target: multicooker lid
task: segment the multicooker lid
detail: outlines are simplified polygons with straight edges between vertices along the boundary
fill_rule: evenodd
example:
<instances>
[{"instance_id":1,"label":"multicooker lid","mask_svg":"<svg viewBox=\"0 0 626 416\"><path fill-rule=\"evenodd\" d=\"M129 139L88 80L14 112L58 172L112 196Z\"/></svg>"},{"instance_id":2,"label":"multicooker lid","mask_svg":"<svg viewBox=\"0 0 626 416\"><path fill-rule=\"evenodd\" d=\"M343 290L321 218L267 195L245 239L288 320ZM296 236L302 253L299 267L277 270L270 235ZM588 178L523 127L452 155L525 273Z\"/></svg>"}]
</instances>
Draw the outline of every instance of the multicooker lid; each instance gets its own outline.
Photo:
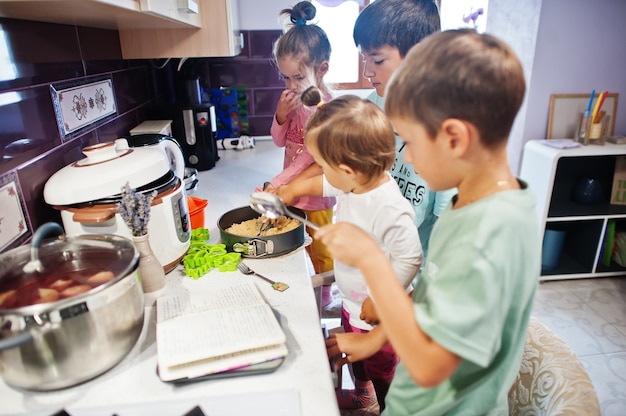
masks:
<instances>
[{"instance_id":1,"label":"multicooker lid","mask_svg":"<svg viewBox=\"0 0 626 416\"><path fill-rule=\"evenodd\" d=\"M69 205L97 200L119 194L123 186L128 182L131 188L138 188L150 183L162 177L170 171L170 163L165 154L158 150L150 148L130 148L126 139L119 139L113 142L107 142L85 147L83 151L85 158L66 166L51 176L44 188L44 200L51 205Z\"/></svg>"}]
</instances>

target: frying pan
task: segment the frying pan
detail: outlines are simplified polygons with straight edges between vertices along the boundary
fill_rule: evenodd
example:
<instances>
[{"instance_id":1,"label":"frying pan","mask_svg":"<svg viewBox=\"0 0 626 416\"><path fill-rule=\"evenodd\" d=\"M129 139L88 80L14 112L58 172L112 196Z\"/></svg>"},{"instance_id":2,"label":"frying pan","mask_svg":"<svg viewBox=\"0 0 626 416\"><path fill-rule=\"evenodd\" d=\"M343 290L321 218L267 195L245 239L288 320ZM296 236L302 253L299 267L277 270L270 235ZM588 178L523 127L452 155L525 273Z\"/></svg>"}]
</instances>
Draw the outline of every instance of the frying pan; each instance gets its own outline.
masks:
<instances>
[{"instance_id":1,"label":"frying pan","mask_svg":"<svg viewBox=\"0 0 626 416\"><path fill-rule=\"evenodd\" d=\"M261 215L249 206L245 206L231 210L222 215L218 222L218 227L220 232L221 242L226 245L227 251L236 251L233 246L238 243L242 244L248 249L241 252L242 256L253 258L274 257L286 254L298 248L304 244L304 226L302 223L296 228L286 232L274 235L253 237L239 236L226 231L231 225L259 217ZM302 210L293 207L289 207L290 210L302 217L306 219L306 215Z\"/></svg>"}]
</instances>

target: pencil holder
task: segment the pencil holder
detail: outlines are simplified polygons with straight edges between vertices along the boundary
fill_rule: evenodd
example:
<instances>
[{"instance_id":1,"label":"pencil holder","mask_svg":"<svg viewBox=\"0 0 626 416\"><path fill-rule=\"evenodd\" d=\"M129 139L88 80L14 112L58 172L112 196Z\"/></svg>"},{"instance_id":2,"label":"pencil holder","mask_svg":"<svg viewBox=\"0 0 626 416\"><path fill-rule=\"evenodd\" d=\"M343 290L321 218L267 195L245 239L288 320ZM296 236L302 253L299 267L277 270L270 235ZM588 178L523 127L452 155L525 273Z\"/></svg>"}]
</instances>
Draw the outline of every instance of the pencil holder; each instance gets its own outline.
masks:
<instances>
[{"instance_id":1,"label":"pencil holder","mask_svg":"<svg viewBox=\"0 0 626 416\"><path fill-rule=\"evenodd\" d=\"M599 122L593 123L590 116L586 117L581 113L579 113L577 127L578 125L577 136L577 141L584 145L604 145L607 137L610 121L610 116L604 115Z\"/></svg>"}]
</instances>

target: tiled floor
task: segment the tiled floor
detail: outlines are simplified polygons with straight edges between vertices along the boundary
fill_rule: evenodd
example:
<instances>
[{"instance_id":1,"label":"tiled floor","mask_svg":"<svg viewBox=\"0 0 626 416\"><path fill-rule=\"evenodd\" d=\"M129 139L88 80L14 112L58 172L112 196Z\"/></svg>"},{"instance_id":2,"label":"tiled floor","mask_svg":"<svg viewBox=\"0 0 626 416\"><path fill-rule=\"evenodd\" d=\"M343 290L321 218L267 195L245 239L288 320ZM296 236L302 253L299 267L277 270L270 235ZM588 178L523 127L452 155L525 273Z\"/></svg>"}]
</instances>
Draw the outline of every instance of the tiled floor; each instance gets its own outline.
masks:
<instances>
[{"instance_id":1,"label":"tiled floor","mask_svg":"<svg viewBox=\"0 0 626 416\"><path fill-rule=\"evenodd\" d=\"M561 281L549 281L541 283L538 289L533 315L565 341L580 358L588 372L594 385L601 404L603 416L626 416L626 276L622 278L603 278ZM271 141L259 141L256 148L242 151L220 151L222 158L215 168L200 175L202 186L210 190L207 223L215 223L217 214L247 203L247 196L254 188L270 178L282 168L282 150L275 147ZM366 413L342 412L344 416L353 416ZM336 314L338 303L333 302L334 312L329 315Z\"/></svg>"},{"instance_id":2,"label":"tiled floor","mask_svg":"<svg viewBox=\"0 0 626 416\"><path fill-rule=\"evenodd\" d=\"M601 278L543 282L539 285L533 311L533 315L568 344L573 351L581 360L593 383L600 402L603 416L626 416L626 276L622 278ZM367 411L343 410L341 416L368 416L375 415L377 409L372 408ZM333 302L333 306L326 316L332 316L337 306ZM334 324L339 320L325 319L330 324ZM344 386L349 385L349 381L344 376Z\"/></svg>"},{"instance_id":3,"label":"tiled floor","mask_svg":"<svg viewBox=\"0 0 626 416\"><path fill-rule=\"evenodd\" d=\"M603 416L626 416L626 276L621 278L604 278L558 281L547 281L540 284L532 314L566 342L581 360L593 383L600 402Z\"/></svg>"}]
</instances>

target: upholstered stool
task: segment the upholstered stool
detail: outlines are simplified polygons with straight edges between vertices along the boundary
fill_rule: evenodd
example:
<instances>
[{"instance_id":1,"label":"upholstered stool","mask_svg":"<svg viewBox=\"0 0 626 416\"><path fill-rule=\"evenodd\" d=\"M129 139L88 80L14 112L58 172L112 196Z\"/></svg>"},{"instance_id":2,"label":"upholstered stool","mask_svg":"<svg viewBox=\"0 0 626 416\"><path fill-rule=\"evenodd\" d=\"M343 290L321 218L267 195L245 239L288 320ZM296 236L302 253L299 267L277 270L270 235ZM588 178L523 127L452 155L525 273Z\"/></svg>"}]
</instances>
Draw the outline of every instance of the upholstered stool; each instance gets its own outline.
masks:
<instances>
[{"instance_id":1,"label":"upholstered stool","mask_svg":"<svg viewBox=\"0 0 626 416\"><path fill-rule=\"evenodd\" d=\"M522 415L540 416L545 415L601 415L599 402L593 385L587 373L579 359L562 339L535 319L531 318L529 325L527 340L519 373L509 392L509 414L517 416Z\"/></svg>"}]
</instances>

